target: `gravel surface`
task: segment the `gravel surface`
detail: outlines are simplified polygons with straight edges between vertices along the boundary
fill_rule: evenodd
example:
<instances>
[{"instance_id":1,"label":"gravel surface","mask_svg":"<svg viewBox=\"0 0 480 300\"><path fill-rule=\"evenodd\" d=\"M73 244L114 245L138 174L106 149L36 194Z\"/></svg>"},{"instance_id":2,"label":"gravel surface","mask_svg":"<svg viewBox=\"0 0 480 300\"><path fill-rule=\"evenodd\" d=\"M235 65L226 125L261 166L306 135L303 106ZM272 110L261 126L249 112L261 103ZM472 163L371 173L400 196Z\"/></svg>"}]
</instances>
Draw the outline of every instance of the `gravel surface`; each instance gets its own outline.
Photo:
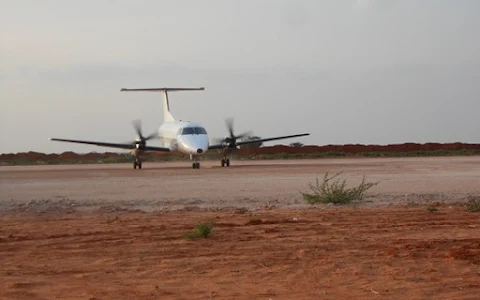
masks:
<instances>
[{"instance_id":1,"label":"gravel surface","mask_svg":"<svg viewBox=\"0 0 480 300\"><path fill-rule=\"evenodd\" d=\"M145 163L143 170L133 170L130 164L88 165L0 166L0 212L93 211L137 210L149 212L171 210L217 210L243 207L250 210L270 208L305 208L310 206L302 199L300 191L307 191L307 183L315 181L316 177L322 178L327 171L331 174L343 171L342 177L346 179L348 184L358 184L364 174L368 181L376 181L380 183L370 190L364 205L379 206L422 203L427 201L448 202L464 202L467 195L480 195L480 157L467 157L403 158L359 158L258 161L233 161L230 167L222 169L217 161L204 161L200 170L191 169L189 162Z\"/></svg>"}]
</instances>

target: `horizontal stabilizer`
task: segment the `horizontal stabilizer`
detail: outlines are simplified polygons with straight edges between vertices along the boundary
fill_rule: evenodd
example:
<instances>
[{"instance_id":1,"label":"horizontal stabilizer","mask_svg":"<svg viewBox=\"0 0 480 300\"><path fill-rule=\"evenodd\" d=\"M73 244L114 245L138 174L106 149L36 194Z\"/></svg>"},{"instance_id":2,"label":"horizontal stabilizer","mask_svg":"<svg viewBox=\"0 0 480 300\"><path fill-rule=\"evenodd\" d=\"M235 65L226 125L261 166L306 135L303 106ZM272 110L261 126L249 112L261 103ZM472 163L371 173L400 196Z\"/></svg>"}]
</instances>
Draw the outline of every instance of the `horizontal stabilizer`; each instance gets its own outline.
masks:
<instances>
[{"instance_id":1,"label":"horizontal stabilizer","mask_svg":"<svg viewBox=\"0 0 480 300\"><path fill-rule=\"evenodd\" d=\"M136 91L163 92L168 91L166 92L175 91L193 91L202 90L206 89L204 87L196 88L170 88L164 87L166 88L145 88L133 89L123 88L119 91Z\"/></svg>"},{"instance_id":2,"label":"horizontal stabilizer","mask_svg":"<svg viewBox=\"0 0 480 300\"><path fill-rule=\"evenodd\" d=\"M163 94L163 114L164 122L172 122L176 119L171 115L170 110L169 100L168 96L168 92L183 91L202 91L206 88L202 87L198 88L169 88L165 87L163 88L143 88L135 89L121 88L120 92L121 91L125 91L150 92L162 92Z\"/></svg>"}]
</instances>

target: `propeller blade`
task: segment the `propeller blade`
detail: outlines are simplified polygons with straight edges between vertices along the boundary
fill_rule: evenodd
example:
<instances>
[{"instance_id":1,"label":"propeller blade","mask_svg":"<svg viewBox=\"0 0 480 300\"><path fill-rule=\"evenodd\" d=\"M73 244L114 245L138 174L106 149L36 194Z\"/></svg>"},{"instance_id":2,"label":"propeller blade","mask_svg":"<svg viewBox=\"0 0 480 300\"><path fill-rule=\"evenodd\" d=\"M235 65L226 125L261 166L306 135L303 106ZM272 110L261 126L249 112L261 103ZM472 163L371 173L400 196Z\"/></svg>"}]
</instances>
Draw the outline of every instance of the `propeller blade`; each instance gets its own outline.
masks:
<instances>
[{"instance_id":1,"label":"propeller blade","mask_svg":"<svg viewBox=\"0 0 480 300\"><path fill-rule=\"evenodd\" d=\"M157 135L157 133L155 132L151 134L145 138L145 141L147 141L151 139L156 137Z\"/></svg>"},{"instance_id":2,"label":"propeller blade","mask_svg":"<svg viewBox=\"0 0 480 300\"><path fill-rule=\"evenodd\" d=\"M246 132L236 136L237 139L241 139L248 136L252 134L252 131L248 131Z\"/></svg>"},{"instance_id":3,"label":"propeller blade","mask_svg":"<svg viewBox=\"0 0 480 300\"><path fill-rule=\"evenodd\" d=\"M234 138L233 127L233 118L227 118L225 121L227 128L229 132L230 137Z\"/></svg>"},{"instance_id":4,"label":"propeller blade","mask_svg":"<svg viewBox=\"0 0 480 300\"><path fill-rule=\"evenodd\" d=\"M137 134L140 139L144 140L144 138L142 134L141 125L141 121L137 119L132 122L134 128Z\"/></svg>"},{"instance_id":5,"label":"propeller blade","mask_svg":"<svg viewBox=\"0 0 480 300\"><path fill-rule=\"evenodd\" d=\"M227 118L225 121L226 126L229 133L229 136L223 139L223 142L226 143L230 144L230 146L236 146L236 143L237 139L241 139L250 135L251 135L252 132L250 131L245 132L239 135L235 135L234 133L233 118Z\"/></svg>"}]
</instances>

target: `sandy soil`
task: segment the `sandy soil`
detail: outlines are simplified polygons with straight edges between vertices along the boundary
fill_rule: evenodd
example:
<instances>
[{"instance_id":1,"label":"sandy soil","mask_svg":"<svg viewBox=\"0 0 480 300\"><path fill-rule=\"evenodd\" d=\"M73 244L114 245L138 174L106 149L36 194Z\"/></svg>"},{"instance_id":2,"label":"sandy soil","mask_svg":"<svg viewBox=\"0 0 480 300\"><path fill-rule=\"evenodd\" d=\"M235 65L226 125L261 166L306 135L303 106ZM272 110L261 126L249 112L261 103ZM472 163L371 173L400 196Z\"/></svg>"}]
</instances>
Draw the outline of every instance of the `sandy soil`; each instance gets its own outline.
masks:
<instances>
[{"instance_id":1,"label":"sandy soil","mask_svg":"<svg viewBox=\"0 0 480 300\"><path fill-rule=\"evenodd\" d=\"M129 164L105 165L0 167L0 299L379 299L479 299L480 289L480 214L465 211L465 194L480 195L480 157L451 158L351 159L236 162L229 168L220 168L216 162L204 162L201 170L192 170L188 163L145 164L143 171L133 170ZM315 176L322 177L326 171L333 172L343 171L349 183L357 183L365 173L367 179L380 182L371 192L367 203L348 207L328 206L310 207L298 195ZM209 238L191 241L185 239L183 235L201 221L214 221L215 225ZM432 213L426 209L434 205L438 210Z\"/></svg>"}]
</instances>

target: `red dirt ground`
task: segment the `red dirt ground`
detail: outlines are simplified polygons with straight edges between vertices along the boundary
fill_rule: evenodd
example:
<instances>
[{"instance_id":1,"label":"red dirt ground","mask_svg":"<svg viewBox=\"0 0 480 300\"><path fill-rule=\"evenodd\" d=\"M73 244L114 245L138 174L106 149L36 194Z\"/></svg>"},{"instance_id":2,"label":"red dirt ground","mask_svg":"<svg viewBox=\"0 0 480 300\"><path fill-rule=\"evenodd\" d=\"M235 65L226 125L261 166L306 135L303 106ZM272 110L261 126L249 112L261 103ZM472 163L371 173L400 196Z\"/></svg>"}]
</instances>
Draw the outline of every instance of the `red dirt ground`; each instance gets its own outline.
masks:
<instances>
[{"instance_id":1,"label":"red dirt ground","mask_svg":"<svg viewBox=\"0 0 480 300\"><path fill-rule=\"evenodd\" d=\"M480 156L462 157L310 159L281 161L236 161L228 168L219 167L218 161L203 162L201 169L192 170L185 162L148 163L143 170L133 170L130 164L0 166L0 299L334 299L479 299L480 291L480 213L468 213L465 208L465 194L480 197ZM342 171L349 182L358 182L363 174L381 184L372 189L369 202L348 206L311 206L305 203L299 193L307 182L327 171ZM183 238L199 221L216 222L209 238L191 241ZM429 212L428 207L435 207L437 211Z\"/></svg>"},{"instance_id":2,"label":"red dirt ground","mask_svg":"<svg viewBox=\"0 0 480 300\"><path fill-rule=\"evenodd\" d=\"M480 299L480 214L466 212L464 206L438 206L436 212L430 212L423 206L416 207L358 208L262 211L242 214L231 212L177 212L146 214L131 213L104 215L59 215L22 217L6 216L0 218L0 255L0 299L348 299ZM190 241L182 237L200 221L216 221L209 238Z\"/></svg>"}]
</instances>

